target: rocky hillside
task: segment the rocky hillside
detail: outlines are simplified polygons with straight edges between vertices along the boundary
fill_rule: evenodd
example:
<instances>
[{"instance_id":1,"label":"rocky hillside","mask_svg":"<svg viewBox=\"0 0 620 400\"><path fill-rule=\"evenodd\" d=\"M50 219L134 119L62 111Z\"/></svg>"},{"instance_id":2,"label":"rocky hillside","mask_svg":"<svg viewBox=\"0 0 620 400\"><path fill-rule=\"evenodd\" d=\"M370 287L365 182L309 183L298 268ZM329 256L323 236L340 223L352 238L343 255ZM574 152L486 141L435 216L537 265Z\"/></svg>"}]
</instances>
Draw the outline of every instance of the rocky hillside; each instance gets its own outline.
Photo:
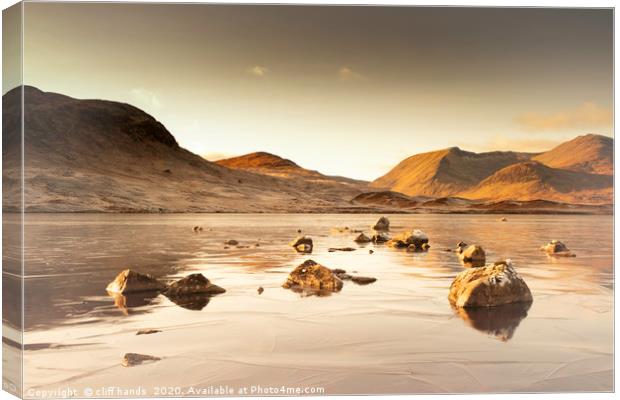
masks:
<instances>
[{"instance_id":1,"label":"rocky hillside","mask_svg":"<svg viewBox=\"0 0 620 400\"><path fill-rule=\"evenodd\" d=\"M602 135L589 134L575 138L533 158L535 160L550 167L570 170L580 172L611 175L613 174L613 139Z\"/></svg>"},{"instance_id":2,"label":"rocky hillside","mask_svg":"<svg viewBox=\"0 0 620 400\"><path fill-rule=\"evenodd\" d=\"M80 100L53 93L47 93L28 86L24 88L25 118L25 203L27 211L42 212L85 212L89 211L130 212L249 212L253 211L290 212L334 210L341 204L349 208L348 200L360 192L348 185L321 186L308 190L303 183L226 167L206 160L180 147L171 133L156 119L131 105L101 100ZM20 171L19 166L20 124L19 109L21 97L19 88L9 92L3 96L3 158L4 210L17 210Z\"/></svg>"},{"instance_id":3,"label":"rocky hillside","mask_svg":"<svg viewBox=\"0 0 620 400\"><path fill-rule=\"evenodd\" d=\"M491 152L479 154L462 150L457 147L415 155L404 160L385 175L372 182L372 186L378 188L385 188L413 196L420 196L443 197L453 195L470 188L500 169L512 164L529 159L531 155L514 152Z\"/></svg>"},{"instance_id":4,"label":"rocky hillside","mask_svg":"<svg viewBox=\"0 0 620 400\"><path fill-rule=\"evenodd\" d=\"M443 197L456 196L468 199L487 201L516 200L547 200L574 203L594 204L611 203L613 199L613 139L603 136L590 134L578 137L547 152L535 154L508 152L473 153L454 148L416 155L405 159L387 174L371 183L372 187L385 188L412 196L424 196Z\"/></svg>"}]
</instances>

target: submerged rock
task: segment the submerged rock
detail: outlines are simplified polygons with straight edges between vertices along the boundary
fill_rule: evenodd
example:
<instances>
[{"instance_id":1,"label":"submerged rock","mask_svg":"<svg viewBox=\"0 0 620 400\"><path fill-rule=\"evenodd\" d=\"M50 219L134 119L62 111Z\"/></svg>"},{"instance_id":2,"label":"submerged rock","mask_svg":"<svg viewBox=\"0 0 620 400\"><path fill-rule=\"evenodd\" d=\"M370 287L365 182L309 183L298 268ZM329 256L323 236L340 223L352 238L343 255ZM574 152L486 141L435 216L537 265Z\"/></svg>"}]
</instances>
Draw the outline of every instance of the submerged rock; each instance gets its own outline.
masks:
<instances>
[{"instance_id":1,"label":"submerged rock","mask_svg":"<svg viewBox=\"0 0 620 400\"><path fill-rule=\"evenodd\" d=\"M526 283L514 269L510 260L505 260L488 266L471 268L463 271L456 276L450 288L449 299L451 303L458 307L478 307L495 306L513 303L523 303L532 302L532 295Z\"/></svg>"},{"instance_id":2,"label":"submerged rock","mask_svg":"<svg viewBox=\"0 0 620 400\"><path fill-rule=\"evenodd\" d=\"M372 239L363 233L360 233L354 240L355 242L360 244L372 242Z\"/></svg>"},{"instance_id":3,"label":"submerged rock","mask_svg":"<svg viewBox=\"0 0 620 400\"><path fill-rule=\"evenodd\" d=\"M209 303L211 299L214 295L206 293L175 294L173 295L166 293L165 294L168 298L168 299L180 307L189 310L195 311L199 311L205 308Z\"/></svg>"},{"instance_id":4,"label":"submerged rock","mask_svg":"<svg viewBox=\"0 0 620 400\"><path fill-rule=\"evenodd\" d=\"M106 290L111 293L118 293L123 294L150 291L156 291L163 290L166 285L151 276L152 275L139 273L129 269L126 269L119 273L115 279L115 280L108 284Z\"/></svg>"},{"instance_id":5,"label":"submerged rock","mask_svg":"<svg viewBox=\"0 0 620 400\"><path fill-rule=\"evenodd\" d=\"M126 353L121 361L121 365L126 367L130 367L142 364L148 362L153 362L161 360L161 358L153 356L134 353Z\"/></svg>"},{"instance_id":6,"label":"submerged rock","mask_svg":"<svg viewBox=\"0 0 620 400\"><path fill-rule=\"evenodd\" d=\"M422 251L426 250L431 246L427 244L429 240L427 235L422 231L418 229L408 232L404 232L400 234L395 236L387 243L389 247L400 248L406 248L413 251Z\"/></svg>"},{"instance_id":7,"label":"submerged rock","mask_svg":"<svg viewBox=\"0 0 620 400\"><path fill-rule=\"evenodd\" d=\"M205 277L199 273L194 273L169 285L166 291L166 295L173 296L185 295L198 293L211 295L224 293L225 289L213 284Z\"/></svg>"},{"instance_id":8,"label":"submerged rock","mask_svg":"<svg viewBox=\"0 0 620 400\"><path fill-rule=\"evenodd\" d=\"M387 218L382 216L379 219L372 227L373 230L378 231L388 231L390 227L390 222Z\"/></svg>"},{"instance_id":9,"label":"submerged rock","mask_svg":"<svg viewBox=\"0 0 620 400\"><path fill-rule=\"evenodd\" d=\"M335 275L332 270L311 260L307 260L292 271L283 285L284 288L296 290L309 290L333 292L341 291L343 284L342 280Z\"/></svg>"},{"instance_id":10,"label":"submerged rock","mask_svg":"<svg viewBox=\"0 0 620 400\"><path fill-rule=\"evenodd\" d=\"M313 241L310 237L306 236L299 236L289 244L298 252L303 253L311 253L313 249Z\"/></svg>"},{"instance_id":11,"label":"submerged rock","mask_svg":"<svg viewBox=\"0 0 620 400\"><path fill-rule=\"evenodd\" d=\"M373 243L378 244L380 244L388 242L390 240L390 236L386 233L378 233L374 235L373 235L371 239Z\"/></svg>"},{"instance_id":12,"label":"submerged rock","mask_svg":"<svg viewBox=\"0 0 620 400\"><path fill-rule=\"evenodd\" d=\"M159 333L161 332L161 330L153 329L141 329L135 334L138 335L145 335Z\"/></svg>"},{"instance_id":13,"label":"submerged rock","mask_svg":"<svg viewBox=\"0 0 620 400\"><path fill-rule=\"evenodd\" d=\"M331 271L340 279L344 281L351 281L359 285L366 285L374 282L378 279L372 277L368 277L353 275L348 274L345 270L337 268Z\"/></svg>"},{"instance_id":14,"label":"submerged rock","mask_svg":"<svg viewBox=\"0 0 620 400\"><path fill-rule=\"evenodd\" d=\"M357 250L355 248L347 247L343 247L341 248L330 248L329 247L328 252L334 252L338 251L349 252Z\"/></svg>"},{"instance_id":15,"label":"submerged rock","mask_svg":"<svg viewBox=\"0 0 620 400\"><path fill-rule=\"evenodd\" d=\"M553 240L540 248L544 251L548 254L555 256L575 257L575 254L570 251L565 244L557 240Z\"/></svg>"},{"instance_id":16,"label":"submerged rock","mask_svg":"<svg viewBox=\"0 0 620 400\"><path fill-rule=\"evenodd\" d=\"M230 239L226 241L223 243L230 246L236 246L240 243L238 241L233 239Z\"/></svg>"},{"instance_id":17,"label":"submerged rock","mask_svg":"<svg viewBox=\"0 0 620 400\"><path fill-rule=\"evenodd\" d=\"M470 245L465 248L461 247L459 249L459 257L462 262L468 266L480 267L485 265L486 260L486 256L485 252L481 246L477 245Z\"/></svg>"}]
</instances>

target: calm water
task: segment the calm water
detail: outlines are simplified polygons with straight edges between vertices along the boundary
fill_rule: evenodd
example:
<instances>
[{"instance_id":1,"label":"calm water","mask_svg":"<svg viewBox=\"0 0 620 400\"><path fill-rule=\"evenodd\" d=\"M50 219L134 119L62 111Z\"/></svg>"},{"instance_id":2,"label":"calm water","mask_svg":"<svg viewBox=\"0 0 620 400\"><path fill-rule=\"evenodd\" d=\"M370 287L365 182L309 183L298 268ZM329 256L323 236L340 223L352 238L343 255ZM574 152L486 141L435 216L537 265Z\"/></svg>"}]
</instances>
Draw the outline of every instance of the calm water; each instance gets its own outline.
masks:
<instances>
[{"instance_id":1,"label":"calm water","mask_svg":"<svg viewBox=\"0 0 620 400\"><path fill-rule=\"evenodd\" d=\"M520 391L612 390L613 366L613 223L612 216L508 216L508 222L498 222L498 216L434 215L391 215L392 232L419 227L430 236L431 251L413 254L380 246L356 246L353 233L338 233L337 227L368 230L378 215L27 215L26 230L25 339L24 376L27 397L38 397L34 389L49 390L64 386L78 389L110 385L145 386L148 395L157 394L157 385L169 385L185 395L190 386L228 385L237 388L247 385L307 387L323 387L326 394L355 393L495 392ZM463 269L454 254L443 250L461 241L483 245L489 262L510 257L535 296L531 308L509 307L495 310L465 313L452 309L446 297L454 276ZM163 296L130 298L115 302L104 289L120 270L130 268L169 280L199 271L228 293L180 307ZM308 258L330 267L378 278L376 283L361 287L347 281L342 291L327 297L303 297L280 287L290 270ZM549 239L561 239L578 257L553 259L538 250ZM298 256L287 244L299 230L315 239L314 254ZM126 351L163 357L160 362L124 369L118 362ZM352 253L328 253L328 247L360 247ZM223 248L226 239L235 239L251 248ZM136 330L157 327L161 334L135 336ZM204 226L202 234L191 231L194 224ZM259 286L266 288L262 295L256 294Z\"/></svg>"}]
</instances>

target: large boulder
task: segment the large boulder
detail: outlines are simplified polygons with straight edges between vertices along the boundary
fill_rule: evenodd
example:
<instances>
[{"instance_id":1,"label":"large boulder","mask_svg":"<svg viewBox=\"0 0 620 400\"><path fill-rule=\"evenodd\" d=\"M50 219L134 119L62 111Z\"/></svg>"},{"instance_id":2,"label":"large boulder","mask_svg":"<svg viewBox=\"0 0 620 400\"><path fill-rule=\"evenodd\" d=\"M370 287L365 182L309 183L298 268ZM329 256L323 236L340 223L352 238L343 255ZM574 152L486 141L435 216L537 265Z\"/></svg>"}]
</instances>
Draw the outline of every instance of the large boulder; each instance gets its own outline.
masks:
<instances>
[{"instance_id":1,"label":"large boulder","mask_svg":"<svg viewBox=\"0 0 620 400\"><path fill-rule=\"evenodd\" d=\"M165 284L152 277L151 275L139 273L130 269L126 269L119 273L116 277L105 289L110 293L117 293L122 294L152 291L157 291L165 289Z\"/></svg>"},{"instance_id":2,"label":"large boulder","mask_svg":"<svg viewBox=\"0 0 620 400\"><path fill-rule=\"evenodd\" d=\"M356 243L361 244L368 243L372 241L372 239L363 233L360 233L354 240Z\"/></svg>"},{"instance_id":3,"label":"large boulder","mask_svg":"<svg viewBox=\"0 0 620 400\"><path fill-rule=\"evenodd\" d=\"M467 269L457 275L450 288L449 299L451 303L458 307L480 307L495 306L514 303L525 303L532 302L532 295L526 283L514 269L510 260L498 262L492 265Z\"/></svg>"},{"instance_id":4,"label":"large boulder","mask_svg":"<svg viewBox=\"0 0 620 400\"><path fill-rule=\"evenodd\" d=\"M477 245L471 245L464 248L460 246L459 258L465 265L469 266L480 267L485 265L486 259L486 255L484 250L481 246Z\"/></svg>"},{"instance_id":5,"label":"large boulder","mask_svg":"<svg viewBox=\"0 0 620 400\"><path fill-rule=\"evenodd\" d=\"M285 283L282 285L284 288L303 291L308 290L331 292L337 292L341 290L343 286L342 280L335 275L332 270L311 260L307 260L294 269L289 275Z\"/></svg>"},{"instance_id":6,"label":"large boulder","mask_svg":"<svg viewBox=\"0 0 620 400\"><path fill-rule=\"evenodd\" d=\"M174 297L175 296L183 296L193 294L201 294L212 295L224 293L226 290L212 283L206 277L199 273L191 274L186 277L174 282L167 287L166 295Z\"/></svg>"},{"instance_id":7,"label":"large boulder","mask_svg":"<svg viewBox=\"0 0 620 400\"><path fill-rule=\"evenodd\" d=\"M558 256L575 257L575 254L570 251L565 244L557 240L553 240L540 248L544 251L549 255Z\"/></svg>"},{"instance_id":8,"label":"large boulder","mask_svg":"<svg viewBox=\"0 0 620 400\"><path fill-rule=\"evenodd\" d=\"M393 237L387 244L391 247L400 248L407 248L416 251L423 251L428 249L428 244L429 240L427 235L422 231L416 228L415 230L402 233Z\"/></svg>"},{"instance_id":9,"label":"large boulder","mask_svg":"<svg viewBox=\"0 0 620 400\"><path fill-rule=\"evenodd\" d=\"M310 237L306 236L299 236L289 244L298 252L303 253L311 253L313 249L313 241Z\"/></svg>"},{"instance_id":10,"label":"large boulder","mask_svg":"<svg viewBox=\"0 0 620 400\"><path fill-rule=\"evenodd\" d=\"M388 231L390 228L390 222L387 218L382 216L379 219L371 228L377 231Z\"/></svg>"}]
</instances>

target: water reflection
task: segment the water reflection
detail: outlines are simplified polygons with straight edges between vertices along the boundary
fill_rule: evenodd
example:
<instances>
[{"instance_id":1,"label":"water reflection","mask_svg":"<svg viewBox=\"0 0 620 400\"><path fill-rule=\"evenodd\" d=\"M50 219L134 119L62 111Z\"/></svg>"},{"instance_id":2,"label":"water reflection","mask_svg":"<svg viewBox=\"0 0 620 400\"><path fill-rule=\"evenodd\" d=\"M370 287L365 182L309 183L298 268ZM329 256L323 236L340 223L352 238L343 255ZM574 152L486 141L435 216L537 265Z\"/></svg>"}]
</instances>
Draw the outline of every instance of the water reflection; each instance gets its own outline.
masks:
<instances>
[{"instance_id":1,"label":"water reflection","mask_svg":"<svg viewBox=\"0 0 620 400\"><path fill-rule=\"evenodd\" d=\"M530 308L532 303L513 303L500 306L489 307L462 308L451 305L456 315L463 319L466 323L475 329L504 341L508 341L513 337L516 330L522 320L527 317L527 313Z\"/></svg>"},{"instance_id":2,"label":"water reflection","mask_svg":"<svg viewBox=\"0 0 620 400\"><path fill-rule=\"evenodd\" d=\"M165 295L168 299L177 305L188 310L199 311L206 307L210 301L213 295L209 295L204 293L194 293L196 294L175 295L171 296L169 295Z\"/></svg>"},{"instance_id":3,"label":"water reflection","mask_svg":"<svg viewBox=\"0 0 620 400\"><path fill-rule=\"evenodd\" d=\"M109 296L114 299L114 305L123 312L124 315L129 315L134 311L130 309L144 307L152 304L154 299L160 294L156 291L148 291L146 292L135 293L129 294L122 294L114 292L107 292Z\"/></svg>"}]
</instances>

